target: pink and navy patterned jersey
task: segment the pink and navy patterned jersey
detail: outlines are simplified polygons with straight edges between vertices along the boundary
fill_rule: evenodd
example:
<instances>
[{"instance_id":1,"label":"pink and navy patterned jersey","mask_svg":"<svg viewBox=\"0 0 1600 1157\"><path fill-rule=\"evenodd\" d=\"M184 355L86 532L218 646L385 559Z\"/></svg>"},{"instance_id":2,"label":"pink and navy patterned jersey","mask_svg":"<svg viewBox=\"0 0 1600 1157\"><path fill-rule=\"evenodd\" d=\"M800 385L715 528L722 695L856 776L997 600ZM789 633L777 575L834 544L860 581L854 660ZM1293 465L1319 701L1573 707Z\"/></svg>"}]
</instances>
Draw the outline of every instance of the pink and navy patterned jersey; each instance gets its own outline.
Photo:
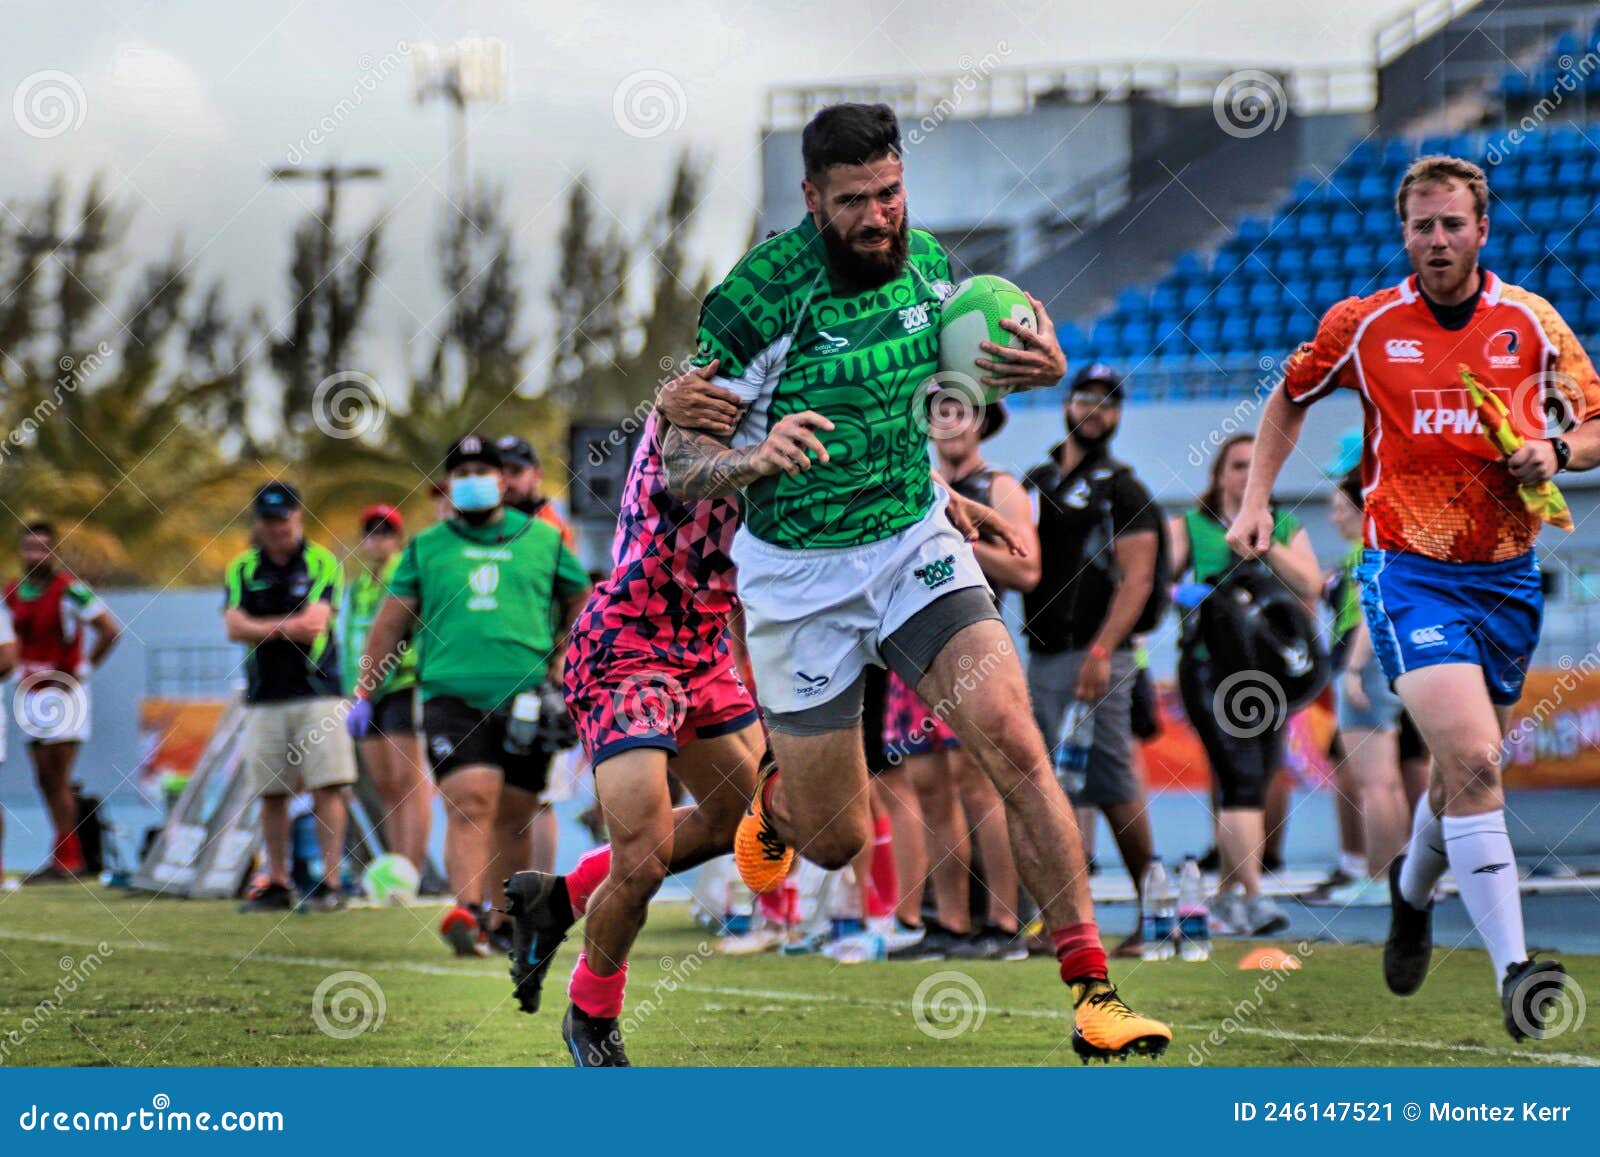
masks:
<instances>
[{"instance_id":1,"label":"pink and navy patterned jersey","mask_svg":"<svg viewBox=\"0 0 1600 1157\"><path fill-rule=\"evenodd\" d=\"M657 419L652 413L630 467L612 548L613 572L598 585L574 625L573 632L614 651L651 653L679 665L694 666L712 664L727 653L726 626L736 604L734 566L729 553L739 520L739 505L730 497L686 502L670 494L656 436Z\"/></svg>"}]
</instances>

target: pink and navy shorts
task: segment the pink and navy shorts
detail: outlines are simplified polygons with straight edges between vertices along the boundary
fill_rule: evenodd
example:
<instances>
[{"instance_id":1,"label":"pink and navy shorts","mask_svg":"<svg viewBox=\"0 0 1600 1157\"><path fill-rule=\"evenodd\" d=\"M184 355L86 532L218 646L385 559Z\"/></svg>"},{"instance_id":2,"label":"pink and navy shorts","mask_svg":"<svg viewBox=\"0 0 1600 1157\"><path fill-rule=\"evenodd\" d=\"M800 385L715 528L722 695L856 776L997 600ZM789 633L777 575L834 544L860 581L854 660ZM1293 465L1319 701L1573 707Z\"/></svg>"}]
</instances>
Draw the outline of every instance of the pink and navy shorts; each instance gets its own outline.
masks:
<instances>
[{"instance_id":1,"label":"pink and navy shorts","mask_svg":"<svg viewBox=\"0 0 1600 1157\"><path fill-rule=\"evenodd\" d=\"M940 718L898 675L890 672L887 679L883 728L884 753L895 765L906 756L936 753L959 747L960 741L944 719Z\"/></svg>"},{"instance_id":2,"label":"pink and navy shorts","mask_svg":"<svg viewBox=\"0 0 1600 1157\"><path fill-rule=\"evenodd\" d=\"M615 651L608 646L597 646L592 637L574 633L566 658L563 682L568 708L592 768L623 751L644 747L660 748L675 756L685 744L735 733L759 720L759 710L731 655L724 654L713 664L680 665L655 653Z\"/></svg>"}]
</instances>

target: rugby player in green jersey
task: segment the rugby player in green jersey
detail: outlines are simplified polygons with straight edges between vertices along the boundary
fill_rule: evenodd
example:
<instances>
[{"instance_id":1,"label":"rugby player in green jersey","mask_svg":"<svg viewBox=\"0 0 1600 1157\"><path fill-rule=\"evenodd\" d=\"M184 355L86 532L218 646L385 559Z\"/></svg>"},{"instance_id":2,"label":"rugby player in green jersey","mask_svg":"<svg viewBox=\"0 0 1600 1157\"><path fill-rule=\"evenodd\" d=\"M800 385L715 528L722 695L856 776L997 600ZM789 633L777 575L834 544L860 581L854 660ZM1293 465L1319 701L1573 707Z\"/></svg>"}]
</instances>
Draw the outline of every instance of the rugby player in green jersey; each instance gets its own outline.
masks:
<instances>
[{"instance_id":1,"label":"rugby player in green jersey","mask_svg":"<svg viewBox=\"0 0 1600 1157\"><path fill-rule=\"evenodd\" d=\"M932 235L908 227L898 125L887 105L840 104L820 111L803 132L805 218L747 253L702 305L696 375L735 395L741 413L731 437L672 427L664 437L663 456L672 489L688 499L739 492L744 521L732 549L757 687L782 775L765 777L736 838L736 858L747 883L760 892L777 886L794 850L827 869L842 868L871 837L870 792L859 734L864 667L888 666L940 712L1002 795L1020 876L1040 905L1076 1008L1073 1046L1083 1059L1164 1052L1171 1030L1128 1009L1108 979L1078 832L1031 714L1022 669L970 546L946 516L947 496L929 477L928 381L938 372L939 307L951 288L948 258ZM986 343L985 384L1021 388L1055 385L1066 363L1041 302L1037 334L1004 322L1023 344L1012 350Z\"/></svg>"}]
</instances>

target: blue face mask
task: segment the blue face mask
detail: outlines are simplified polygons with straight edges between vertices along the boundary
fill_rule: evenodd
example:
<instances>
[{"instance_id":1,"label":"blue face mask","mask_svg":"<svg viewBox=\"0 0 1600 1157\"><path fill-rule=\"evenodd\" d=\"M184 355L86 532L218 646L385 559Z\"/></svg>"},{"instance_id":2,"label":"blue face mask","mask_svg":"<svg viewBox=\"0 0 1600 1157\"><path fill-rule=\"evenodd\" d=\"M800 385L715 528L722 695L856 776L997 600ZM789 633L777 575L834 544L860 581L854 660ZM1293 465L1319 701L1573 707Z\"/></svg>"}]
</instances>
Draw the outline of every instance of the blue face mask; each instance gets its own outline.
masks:
<instances>
[{"instance_id":1,"label":"blue face mask","mask_svg":"<svg viewBox=\"0 0 1600 1157\"><path fill-rule=\"evenodd\" d=\"M491 510L500 504L501 498L499 480L491 474L460 477L451 479L449 493L452 506L459 512L478 512Z\"/></svg>"}]
</instances>

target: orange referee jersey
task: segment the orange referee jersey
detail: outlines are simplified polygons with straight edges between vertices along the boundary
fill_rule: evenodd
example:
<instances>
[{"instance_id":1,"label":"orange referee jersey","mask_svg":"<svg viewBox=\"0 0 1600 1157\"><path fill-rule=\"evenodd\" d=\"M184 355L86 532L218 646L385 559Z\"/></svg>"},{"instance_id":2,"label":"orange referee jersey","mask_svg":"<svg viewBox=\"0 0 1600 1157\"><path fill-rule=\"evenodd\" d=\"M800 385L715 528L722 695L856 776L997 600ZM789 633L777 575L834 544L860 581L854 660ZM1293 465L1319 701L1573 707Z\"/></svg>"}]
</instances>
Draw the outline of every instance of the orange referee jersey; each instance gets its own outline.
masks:
<instances>
[{"instance_id":1,"label":"orange referee jersey","mask_svg":"<svg viewBox=\"0 0 1600 1157\"><path fill-rule=\"evenodd\" d=\"M1284 385L1289 399L1304 406L1340 387L1359 391L1365 415L1362 464L1366 546L1457 562L1495 562L1529 551L1541 523L1526 508L1502 459L1482 433L1457 368L1464 363L1508 405L1515 428L1525 436L1545 438L1547 415L1565 414L1563 425L1600 415L1600 380L1590 359L1564 320L1546 300L1483 270L1483 287L1474 313L1464 329L1448 330L1438 324L1413 277L1369 296L1342 300L1323 315L1314 340L1302 344L1288 360Z\"/></svg>"}]
</instances>

